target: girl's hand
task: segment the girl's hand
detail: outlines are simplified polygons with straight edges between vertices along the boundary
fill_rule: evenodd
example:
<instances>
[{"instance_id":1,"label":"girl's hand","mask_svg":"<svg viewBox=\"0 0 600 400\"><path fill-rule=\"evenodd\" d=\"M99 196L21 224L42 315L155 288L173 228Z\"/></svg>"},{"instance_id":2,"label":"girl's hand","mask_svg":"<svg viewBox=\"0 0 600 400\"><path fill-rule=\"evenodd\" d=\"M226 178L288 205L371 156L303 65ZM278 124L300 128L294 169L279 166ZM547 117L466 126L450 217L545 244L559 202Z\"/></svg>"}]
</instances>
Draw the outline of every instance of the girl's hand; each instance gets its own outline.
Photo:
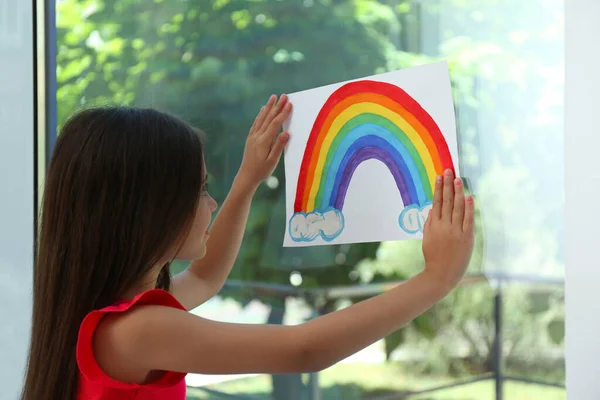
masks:
<instances>
[{"instance_id":1,"label":"girl's hand","mask_svg":"<svg viewBox=\"0 0 600 400\"><path fill-rule=\"evenodd\" d=\"M465 197L462 179L455 178L451 170L446 170L443 177L438 176L436 181L433 205L424 227L423 245L422 245L426 263L425 274L430 276L446 290L450 290L458 284L466 272L471 256L474 243L474 204L471 196Z\"/></svg>"},{"instance_id":2,"label":"girl's hand","mask_svg":"<svg viewBox=\"0 0 600 400\"><path fill-rule=\"evenodd\" d=\"M270 176L273 172L279 161L284 148L289 139L289 133L285 132L277 135L281 128L283 123L288 117L291 110L291 106L286 95L282 95L277 102L276 96L272 95L265 106L262 107L255 120L251 128L246 143L242 163L237 177L243 182L244 186L248 186L252 190L257 188L259 184Z\"/></svg>"}]
</instances>

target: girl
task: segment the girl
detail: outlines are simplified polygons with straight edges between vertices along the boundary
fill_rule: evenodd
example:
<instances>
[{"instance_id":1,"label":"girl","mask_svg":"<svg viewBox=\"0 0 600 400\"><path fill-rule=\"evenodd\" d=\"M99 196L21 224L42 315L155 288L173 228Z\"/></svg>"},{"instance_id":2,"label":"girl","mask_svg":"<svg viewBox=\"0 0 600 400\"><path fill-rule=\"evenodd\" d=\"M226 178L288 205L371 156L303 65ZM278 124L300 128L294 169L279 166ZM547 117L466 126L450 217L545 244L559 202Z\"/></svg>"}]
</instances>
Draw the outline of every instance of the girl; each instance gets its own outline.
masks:
<instances>
[{"instance_id":1,"label":"girl","mask_svg":"<svg viewBox=\"0 0 600 400\"><path fill-rule=\"evenodd\" d=\"M208 228L217 205L207 192L203 142L200 133L177 118L151 109L105 108L85 110L72 117L65 125L57 141L46 178L34 279L33 326L23 400L116 400L185 399L185 373L214 374L269 373L297 373L322 370L402 327L449 293L462 278L472 253L474 208L472 198L464 195L462 181L448 171L437 179L433 207L425 227L423 250L426 262L425 270L396 288L374 298L296 326L249 325L213 322L187 312L216 295L225 281L240 247L253 195L262 181L272 174L290 134L277 134L292 108L285 95L278 99L273 95L258 114L249 132L241 165L230 192L208 233ZM173 259L194 260L187 270L171 279L168 266Z\"/></svg>"}]
</instances>

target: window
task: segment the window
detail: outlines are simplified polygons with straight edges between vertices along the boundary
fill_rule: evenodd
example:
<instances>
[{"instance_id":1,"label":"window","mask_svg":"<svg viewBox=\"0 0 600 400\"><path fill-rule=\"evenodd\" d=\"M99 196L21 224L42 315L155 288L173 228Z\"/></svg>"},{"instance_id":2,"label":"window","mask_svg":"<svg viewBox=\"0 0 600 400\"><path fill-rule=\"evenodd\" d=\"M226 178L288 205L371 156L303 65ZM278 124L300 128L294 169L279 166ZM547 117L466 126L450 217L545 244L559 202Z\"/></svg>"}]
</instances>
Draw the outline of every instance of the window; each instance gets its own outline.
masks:
<instances>
[{"instance_id":1,"label":"window","mask_svg":"<svg viewBox=\"0 0 600 400\"><path fill-rule=\"evenodd\" d=\"M455 96L461 169L478 204L478 237L468 282L407 328L317 376L251 377L212 384L212 389L229 393L266 394L288 399L319 386L321 398L360 398L407 390L418 390L496 371L495 344L502 343L507 374L561 383L564 379L563 319L563 163L562 159L563 79L563 0L502 1L420 0L203 0L57 0L57 83L56 98L58 126L78 107L106 103L148 105L173 112L208 133L207 163L212 194L222 203L239 165L245 136L259 108L271 93L287 93L441 59L448 59ZM296 323L384 290L379 283L403 280L423 265L419 242L388 243L289 249L280 247L285 225L283 164L256 194L243 247L231 277L220 297L194 311L204 315L249 322ZM564 398L564 389L522 385L512 380L505 385L507 399L518 393L528 399ZM483 382L430 394L454 393L479 399L493 398L493 382ZM355 289L339 290L337 298L304 298L301 290L366 285L372 290L354 295ZM189 386L211 383L206 378L189 376ZM205 398L206 390L190 389L190 398ZM276 284L268 295L255 288ZM501 315L503 336L494 336ZM494 301L503 300L504 309L494 308Z\"/></svg>"}]
</instances>

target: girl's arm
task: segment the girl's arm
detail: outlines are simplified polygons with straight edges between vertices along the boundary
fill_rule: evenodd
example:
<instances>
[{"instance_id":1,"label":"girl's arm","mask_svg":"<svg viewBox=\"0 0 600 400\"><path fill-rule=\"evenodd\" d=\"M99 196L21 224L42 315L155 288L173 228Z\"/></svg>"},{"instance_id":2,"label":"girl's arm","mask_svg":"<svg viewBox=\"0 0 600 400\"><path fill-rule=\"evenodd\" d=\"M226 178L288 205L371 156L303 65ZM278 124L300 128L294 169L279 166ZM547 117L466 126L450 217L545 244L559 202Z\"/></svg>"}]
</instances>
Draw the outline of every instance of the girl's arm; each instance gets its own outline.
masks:
<instances>
[{"instance_id":1,"label":"girl's arm","mask_svg":"<svg viewBox=\"0 0 600 400\"><path fill-rule=\"evenodd\" d=\"M281 156L284 147L289 137L287 133L277 136L282 124L289 115L292 105L287 102L287 98L284 94L276 104L276 96L271 96L266 106L262 108L250 130L246 144L242 164L230 191L219 212L211 228L211 234L207 243L207 254L200 260L194 261L186 271L174 277L172 294L189 310L194 308L216 295L222 287L229 274L238 254L242 241L253 196L261 182L272 174Z\"/></svg>"},{"instance_id":2,"label":"girl's arm","mask_svg":"<svg viewBox=\"0 0 600 400\"><path fill-rule=\"evenodd\" d=\"M159 306L143 306L132 314L129 321L131 332L123 333L121 337L130 337L128 341L122 340L122 358L127 358L132 368L142 371L159 370L205 374L273 373L277 374L311 372L327 368L400 328L425 311L446 294L449 288L441 283L435 275L424 272L388 292L344 309L295 326L223 323L204 319L180 310Z\"/></svg>"},{"instance_id":3,"label":"girl's arm","mask_svg":"<svg viewBox=\"0 0 600 400\"><path fill-rule=\"evenodd\" d=\"M254 325L213 322L180 310L159 306L139 306L101 330L95 337L99 346L108 340L112 345L99 347L112 353L102 358L113 360L116 366L141 374L151 370L161 370L209 374L268 373L292 373L317 371L328 367L382 338L411 321L449 293L459 282L465 272L471 256L474 235L473 230L474 209L472 197L464 198L461 179L453 180L451 172L446 174L443 191L441 181L437 180L432 211L425 224L423 247L426 263L425 271L388 292L297 326Z\"/></svg>"}]
</instances>

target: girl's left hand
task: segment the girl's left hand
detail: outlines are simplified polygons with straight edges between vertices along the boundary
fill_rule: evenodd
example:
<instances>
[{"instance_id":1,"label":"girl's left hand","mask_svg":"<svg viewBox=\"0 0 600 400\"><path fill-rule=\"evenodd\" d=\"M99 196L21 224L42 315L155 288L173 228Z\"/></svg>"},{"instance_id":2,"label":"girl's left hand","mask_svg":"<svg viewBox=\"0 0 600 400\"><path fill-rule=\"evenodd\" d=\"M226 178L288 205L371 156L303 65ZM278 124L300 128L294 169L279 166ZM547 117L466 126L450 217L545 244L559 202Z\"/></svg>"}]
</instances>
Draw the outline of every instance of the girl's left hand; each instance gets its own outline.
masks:
<instances>
[{"instance_id":1,"label":"girl's left hand","mask_svg":"<svg viewBox=\"0 0 600 400\"><path fill-rule=\"evenodd\" d=\"M291 111L291 106L286 95L282 95L277 102L276 95L272 95L269 99L266 105L262 107L255 120L250 130L246 143L242 162L238 173L238 177L244 184L254 189L272 174L279 161L284 148L289 140L289 133L285 132L277 135L281 128L283 123L288 117Z\"/></svg>"}]
</instances>

